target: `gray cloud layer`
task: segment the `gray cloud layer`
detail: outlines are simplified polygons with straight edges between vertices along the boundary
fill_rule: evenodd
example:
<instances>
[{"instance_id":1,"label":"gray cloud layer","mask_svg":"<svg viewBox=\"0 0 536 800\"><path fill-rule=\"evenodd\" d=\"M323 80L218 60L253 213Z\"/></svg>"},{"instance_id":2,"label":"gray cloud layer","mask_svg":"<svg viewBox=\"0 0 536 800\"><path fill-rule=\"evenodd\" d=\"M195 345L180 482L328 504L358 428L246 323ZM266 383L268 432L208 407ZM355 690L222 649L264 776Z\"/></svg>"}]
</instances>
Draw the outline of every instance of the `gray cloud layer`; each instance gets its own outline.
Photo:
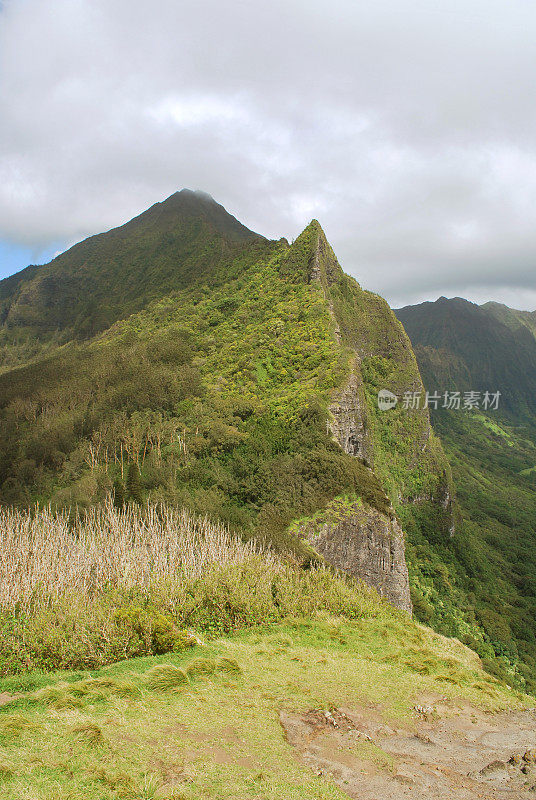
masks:
<instances>
[{"instance_id":1,"label":"gray cloud layer","mask_svg":"<svg viewBox=\"0 0 536 800\"><path fill-rule=\"evenodd\" d=\"M446 294L461 294L481 301L492 298L530 309L536 307L536 121L535 74L536 8L532 0L400 0L335 0L240 1L184 0L9 0L0 5L0 237L38 247L60 240L70 242L120 223L181 187L204 188L249 226L267 235L294 237L313 215L321 221L345 269L396 305Z\"/></svg>"}]
</instances>

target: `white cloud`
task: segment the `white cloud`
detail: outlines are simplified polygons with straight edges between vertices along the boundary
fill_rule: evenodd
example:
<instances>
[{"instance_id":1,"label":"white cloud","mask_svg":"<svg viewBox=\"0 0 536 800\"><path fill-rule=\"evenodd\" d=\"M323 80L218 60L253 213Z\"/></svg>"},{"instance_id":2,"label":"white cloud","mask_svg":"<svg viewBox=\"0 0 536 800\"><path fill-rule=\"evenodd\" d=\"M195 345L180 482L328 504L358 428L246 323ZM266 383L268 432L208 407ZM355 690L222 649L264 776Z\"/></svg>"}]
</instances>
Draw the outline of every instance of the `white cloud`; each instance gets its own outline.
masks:
<instances>
[{"instance_id":1,"label":"white cloud","mask_svg":"<svg viewBox=\"0 0 536 800\"><path fill-rule=\"evenodd\" d=\"M425 296L470 292L485 299L507 292L526 306L534 301L536 246L536 107L533 78L536 7L525 0L455 0L442 4L413 0L377 0L373 3L277 0L272 3L156 0L151 5L135 0L9 0L0 7L0 236L35 248L73 240L120 223L183 186L207 190L245 223L269 236L293 238L312 216L319 217L345 269L398 305Z\"/></svg>"}]
</instances>

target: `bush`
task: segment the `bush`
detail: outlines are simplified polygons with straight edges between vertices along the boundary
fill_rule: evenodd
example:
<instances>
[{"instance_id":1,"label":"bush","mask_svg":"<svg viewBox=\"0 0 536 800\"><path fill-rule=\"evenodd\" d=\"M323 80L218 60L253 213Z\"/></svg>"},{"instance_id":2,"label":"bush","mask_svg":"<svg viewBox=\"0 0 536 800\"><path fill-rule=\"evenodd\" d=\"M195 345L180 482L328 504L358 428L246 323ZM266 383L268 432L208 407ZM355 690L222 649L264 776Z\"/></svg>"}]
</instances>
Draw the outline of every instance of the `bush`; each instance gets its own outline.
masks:
<instances>
[{"instance_id":1,"label":"bush","mask_svg":"<svg viewBox=\"0 0 536 800\"><path fill-rule=\"evenodd\" d=\"M303 571L296 564L252 542L246 543L219 527L163 507L148 507L142 512L129 508L119 512L110 504L104 509L94 511L70 528L68 517L44 511L31 518L12 512L4 512L1 544L11 569L0 580L0 675L5 675L39 669L93 669L118 660L179 650L195 645L198 639L187 629L198 629L214 635L282 619L325 612L351 619L396 613L380 603L376 594L347 577L337 576L323 565ZM191 665L193 670L226 668L199 660ZM33 581L38 576L40 581L38 592Z\"/></svg>"},{"instance_id":2,"label":"bush","mask_svg":"<svg viewBox=\"0 0 536 800\"><path fill-rule=\"evenodd\" d=\"M171 651L178 651L193 645L194 640L187 631L179 629L170 618L151 606L144 607L137 605L132 605L119 608L114 615L114 622L122 629L130 632L129 645L134 649L139 648L141 653L149 651L155 654L161 654Z\"/></svg>"}]
</instances>

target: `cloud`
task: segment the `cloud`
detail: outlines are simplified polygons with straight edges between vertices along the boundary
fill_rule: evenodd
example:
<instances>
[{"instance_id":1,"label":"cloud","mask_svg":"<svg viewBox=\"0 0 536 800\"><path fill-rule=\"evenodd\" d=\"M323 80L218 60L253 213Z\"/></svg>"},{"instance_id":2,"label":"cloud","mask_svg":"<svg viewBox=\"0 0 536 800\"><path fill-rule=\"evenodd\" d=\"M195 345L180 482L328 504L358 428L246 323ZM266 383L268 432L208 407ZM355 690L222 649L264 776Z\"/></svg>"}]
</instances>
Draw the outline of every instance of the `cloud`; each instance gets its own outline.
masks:
<instances>
[{"instance_id":1,"label":"cloud","mask_svg":"<svg viewBox=\"0 0 536 800\"><path fill-rule=\"evenodd\" d=\"M373 3L279 0L271 3L155 0L150 6L137 0L9 0L0 6L0 237L36 249L74 240L119 224L182 186L205 189L249 226L269 236L293 238L312 216L319 217L345 269L396 305L442 294L468 294L475 299L513 297L534 308L536 243L536 108L533 73L536 8L530 0L467 0L438 4L415 0L377 0Z\"/></svg>"}]
</instances>

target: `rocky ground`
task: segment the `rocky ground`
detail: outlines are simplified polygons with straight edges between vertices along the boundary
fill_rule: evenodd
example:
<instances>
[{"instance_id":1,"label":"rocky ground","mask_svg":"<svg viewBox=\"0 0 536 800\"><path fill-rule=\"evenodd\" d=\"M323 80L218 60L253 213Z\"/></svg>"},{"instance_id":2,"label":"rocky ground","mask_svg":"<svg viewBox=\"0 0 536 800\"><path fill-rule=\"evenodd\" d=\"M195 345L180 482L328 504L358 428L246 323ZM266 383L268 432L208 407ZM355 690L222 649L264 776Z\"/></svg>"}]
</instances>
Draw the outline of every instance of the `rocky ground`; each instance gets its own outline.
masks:
<instances>
[{"instance_id":1,"label":"rocky ground","mask_svg":"<svg viewBox=\"0 0 536 800\"><path fill-rule=\"evenodd\" d=\"M504 800L536 798L536 709L504 713L486 713L463 701L451 700L438 696L424 696L414 708L414 721L406 723L387 721L379 705L293 713L282 712L280 717L288 742L295 748L298 758L316 773L336 782L350 797L365 800Z\"/></svg>"}]
</instances>

